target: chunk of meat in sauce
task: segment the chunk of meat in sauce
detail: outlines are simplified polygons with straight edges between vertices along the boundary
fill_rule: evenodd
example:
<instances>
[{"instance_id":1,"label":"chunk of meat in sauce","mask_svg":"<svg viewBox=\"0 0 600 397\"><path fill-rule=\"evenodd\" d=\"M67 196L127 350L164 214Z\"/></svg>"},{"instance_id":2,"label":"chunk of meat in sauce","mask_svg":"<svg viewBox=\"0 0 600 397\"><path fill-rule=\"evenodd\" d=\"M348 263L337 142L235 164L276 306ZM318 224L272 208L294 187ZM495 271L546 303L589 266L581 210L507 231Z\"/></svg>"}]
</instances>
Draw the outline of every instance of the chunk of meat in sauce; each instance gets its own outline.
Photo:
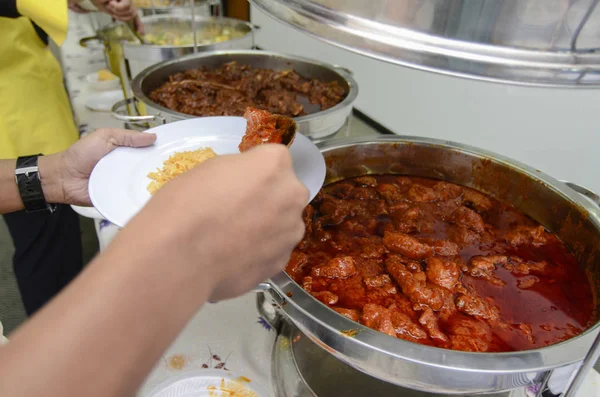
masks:
<instances>
[{"instance_id":1,"label":"chunk of meat in sauce","mask_svg":"<svg viewBox=\"0 0 600 397\"><path fill-rule=\"evenodd\" d=\"M387 252L387 250L379 238L375 239L367 238L357 239L357 244L361 246L361 251L360 256L363 258L382 258Z\"/></svg>"},{"instance_id":2,"label":"chunk of meat in sauce","mask_svg":"<svg viewBox=\"0 0 600 397\"><path fill-rule=\"evenodd\" d=\"M323 303L330 306L334 305L339 302L339 297L335 294L329 291L320 291L312 294L313 296Z\"/></svg>"},{"instance_id":3,"label":"chunk of meat in sauce","mask_svg":"<svg viewBox=\"0 0 600 397\"><path fill-rule=\"evenodd\" d=\"M371 187L364 187L360 186L362 187L355 187L352 191L349 196L350 199L363 200L374 200L379 199L379 195L375 189Z\"/></svg>"},{"instance_id":4,"label":"chunk of meat in sauce","mask_svg":"<svg viewBox=\"0 0 600 397\"><path fill-rule=\"evenodd\" d=\"M421 242L417 239L406 234L398 232L391 232L385 231L383 239L383 243L387 249L393 252L399 253L411 259L420 259L428 257L433 254L433 248L430 246Z\"/></svg>"},{"instance_id":5,"label":"chunk of meat in sauce","mask_svg":"<svg viewBox=\"0 0 600 397\"><path fill-rule=\"evenodd\" d=\"M240 152L244 152L257 145L268 143L282 143L283 135L291 125L295 124L294 120L290 118L278 115L274 115L267 111L254 108L248 107L243 117L247 120L246 132L239 146Z\"/></svg>"},{"instance_id":6,"label":"chunk of meat in sauce","mask_svg":"<svg viewBox=\"0 0 600 397\"><path fill-rule=\"evenodd\" d=\"M482 236L476 232L465 227L456 225L452 225L453 227L448 228L448 233L450 240L457 244L462 246L473 245L479 243Z\"/></svg>"},{"instance_id":7,"label":"chunk of meat in sauce","mask_svg":"<svg viewBox=\"0 0 600 397\"><path fill-rule=\"evenodd\" d=\"M366 286L372 288L378 288L382 287L386 285L391 285L392 281L389 275L385 274L381 274L373 276L365 277L364 277L363 281Z\"/></svg>"},{"instance_id":8,"label":"chunk of meat in sauce","mask_svg":"<svg viewBox=\"0 0 600 397\"><path fill-rule=\"evenodd\" d=\"M483 220L481 216L476 212L466 207L459 207L452 215L452 221L458 225L466 228L480 234L485 231L485 225Z\"/></svg>"},{"instance_id":9,"label":"chunk of meat in sauce","mask_svg":"<svg viewBox=\"0 0 600 397\"><path fill-rule=\"evenodd\" d=\"M313 268L311 274L314 277L323 277L332 279L343 278L347 278L355 274L356 274L356 270L354 260L351 256L345 256L343 257L337 257L332 259L325 264L317 267Z\"/></svg>"},{"instance_id":10,"label":"chunk of meat in sauce","mask_svg":"<svg viewBox=\"0 0 600 397\"><path fill-rule=\"evenodd\" d=\"M426 308L423 312L419 319L419 323L423 326L429 335L431 339L435 341L439 346L445 346L449 343L449 339L440 329L436 316L431 308Z\"/></svg>"},{"instance_id":11,"label":"chunk of meat in sauce","mask_svg":"<svg viewBox=\"0 0 600 397\"><path fill-rule=\"evenodd\" d=\"M294 250L291 255L288 265L287 270L294 278L302 274L303 274L303 270L304 266L308 263L308 256L304 253L300 251Z\"/></svg>"},{"instance_id":12,"label":"chunk of meat in sauce","mask_svg":"<svg viewBox=\"0 0 600 397\"><path fill-rule=\"evenodd\" d=\"M470 263L471 266L469 270L469 274L474 277L484 279L495 285L504 286L506 283L495 275L496 266L504 266L510 261L509 257L502 255L489 255L487 256L476 256L471 258Z\"/></svg>"},{"instance_id":13,"label":"chunk of meat in sauce","mask_svg":"<svg viewBox=\"0 0 600 397\"><path fill-rule=\"evenodd\" d=\"M433 257L428 259L427 258L426 274L429 281L441 287L448 289L449 291L453 291L456 284L458 283L460 275L460 268L453 260L443 260L437 257Z\"/></svg>"},{"instance_id":14,"label":"chunk of meat in sauce","mask_svg":"<svg viewBox=\"0 0 600 397\"><path fill-rule=\"evenodd\" d=\"M507 232L504 237L509 244L517 247L523 245L532 245L538 247L547 244L552 235L546 231L544 227L542 226L533 227L521 225Z\"/></svg>"},{"instance_id":15,"label":"chunk of meat in sauce","mask_svg":"<svg viewBox=\"0 0 600 397\"><path fill-rule=\"evenodd\" d=\"M469 207L480 213L491 210L493 206L492 201L484 195L471 189L464 189L463 196L463 202Z\"/></svg>"},{"instance_id":16,"label":"chunk of meat in sauce","mask_svg":"<svg viewBox=\"0 0 600 397\"><path fill-rule=\"evenodd\" d=\"M359 311L357 310L348 309L342 308L337 308L337 307L333 309L338 313L349 319L354 321L359 322L361 315Z\"/></svg>"},{"instance_id":17,"label":"chunk of meat in sauce","mask_svg":"<svg viewBox=\"0 0 600 397\"><path fill-rule=\"evenodd\" d=\"M308 234L312 234L313 232L313 220L315 213L315 209L311 204L307 205L303 211L302 216L303 220L305 224L305 233Z\"/></svg>"},{"instance_id":18,"label":"chunk of meat in sauce","mask_svg":"<svg viewBox=\"0 0 600 397\"><path fill-rule=\"evenodd\" d=\"M327 193L336 198L340 199L344 199L348 198L350 194L354 189L354 185L350 183L341 182L343 183L338 183L328 188Z\"/></svg>"},{"instance_id":19,"label":"chunk of meat in sauce","mask_svg":"<svg viewBox=\"0 0 600 397\"><path fill-rule=\"evenodd\" d=\"M388 204L392 205L397 202L401 201L403 197L399 186L392 184L385 183L377 185L377 190L379 194Z\"/></svg>"},{"instance_id":20,"label":"chunk of meat in sauce","mask_svg":"<svg viewBox=\"0 0 600 397\"><path fill-rule=\"evenodd\" d=\"M381 260L373 259L365 259L359 258L355 260L355 267L360 275L363 277L372 277L383 273L384 269L383 267L383 263Z\"/></svg>"},{"instance_id":21,"label":"chunk of meat in sauce","mask_svg":"<svg viewBox=\"0 0 600 397\"><path fill-rule=\"evenodd\" d=\"M532 276L527 277L521 278L517 280L517 285L519 289L528 289L530 288L538 282L540 281L538 277Z\"/></svg>"},{"instance_id":22,"label":"chunk of meat in sauce","mask_svg":"<svg viewBox=\"0 0 600 397\"><path fill-rule=\"evenodd\" d=\"M400 311L390 309L391 311L391 318L392 324L395 330L396 335L395 336L401 339L424 343L422 342L428 338L427 332L417 323L412 320L411 317Z\"/></svg>"},{"instance_id":23,"label":"chunk of meat in sauce","mask_svg":"<svg viewBox=\"0 0 600 397\"><path fill-rule=\"evenodd\" d=\"M451 183L443 182L437 182L433 187L434 192L435 190L436 195L439 200L453 200L458 198L463 195L463 189L459 186Z\"/></svg>"},{"instance_id":24,"label":"chunk of meat in sauce","mask_svg":"<svg viewBox=\"0 0 600 397\"><path fill-rule=\"evenodd\" d=\"M415 304L419 306L428 306L435 310L440 310L444 304L444 300L440 291L432 288L427 285L427 278L424 272L420 271L414 272L410 272L402 262L396 258L392 257L386 261L386 268L388 272L398 284L406 296Z\"/></svg>"},{"instance_id":25,"label":"chunk of meat in sauce","mask_svg":"<svg viewBox=\"0 0 600 397\"><path fill-rule=\"evenodd\" d=\"M450 347L455 350L474 352L484 352L488 351L492 340L492 331L490 326L483 321L458 314L449 321L447 326L448 334L451 343Z\"/></svg>"},{"instance_id":26,"label":"chunk of meat in sauce","mask_svg":"<svg viewBox=\"0 0 600 397\"><path fill-rule=\"evenodd\" d=\"M531 261L527 262L523 262L516 260L514 260L509 263L505 264L504 267L511 272L516 275L528 275L533 272L534 273L543 274L548 264L544 261L538 262Z\"/></svg>"},{"instance_id":27,"label":"chunk of meat in sauce","mask_svg":"<svg viewBox=\"0 0 600 397\"><path fill-rule=\"evenodd\" d=\"M437 200L437 196L435 191L431 188L418 184L412 184L408 191L408 197L411 201L415 202L420 203L432 202Z\"/></svg>"},{"instance_id":28,"label":"chunk of meat in sauce","mask_svg":"<svg viewBox=\"0 0 600 397\"><path fill-rule=\"evenodd\" d=\"M371 176L362 176L364 177L359 177L354 179L358 184L363 185L369 187L377 187L378 185L377 179Z\"/></svg>"},{"instance_id":29,"label":"chunk of meat in sauce","mask_svg":"<svg viewBox=\"0 0 600 397\"><path fill-rule=\"evenodd\" d=\"M435 226L435 219L429 214L417 207L407 207L409 208L395 209L391 216L393 221L394 229L397 231L404 233L433 233Z\"/></svg>"},{"instance_id":30,"label":"chunk of meat in sauce","mask_svg":"<svg viewBox=\"0 0 600 397\"><path fill-rule=\"evenodd\" d=\"M476 318L493 322L499 320L499 312L497 308L484 299L478 296L461 294L456 299L456 306L458 310L468 315Z\"/></svg>"},{"instance_id":31,"label":"chunk of meat in sauce","mask_svg":"<svg viewBox=\"0 0 600 397\"><path fill-rule=\"evenodd\" d=\"M429 246L433 251L435 255L446 256L453 256L458 255L460 251L460 247L456 243L446 240L440 240L428 238L422 238L421 241Z\"/></svg>"},{"instance_id":32,"label":"chunk of meat in sauce","mask_svg":"<svg viewBox=\"0 0 600 397\"><path fill-rule=\"evenodd\" d=\"M396 331L393 325L391 316L391 312L387 309L381 306L374 304L366 304L363 308L362 318L361 320L363 324L378 331L386 334L392 336L396 336Z\"/></svg>"}]
</instances>

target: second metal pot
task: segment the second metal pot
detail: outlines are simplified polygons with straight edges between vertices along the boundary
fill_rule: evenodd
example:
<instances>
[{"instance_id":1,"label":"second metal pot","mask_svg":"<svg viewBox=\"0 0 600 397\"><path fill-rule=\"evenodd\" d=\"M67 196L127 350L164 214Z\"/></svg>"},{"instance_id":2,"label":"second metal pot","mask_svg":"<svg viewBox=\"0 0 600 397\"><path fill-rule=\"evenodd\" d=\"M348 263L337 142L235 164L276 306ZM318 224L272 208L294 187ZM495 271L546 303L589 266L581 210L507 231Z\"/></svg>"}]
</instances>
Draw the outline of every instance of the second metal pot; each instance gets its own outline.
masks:
<instances>
[{"instance_id":1,"label":"second metal pot","mask_svg":"<svg viewBox=\"0 0 600 397\"><path fill-rule=\"evenodd\" d=\"M206 67L211 68L219 67L225 63L234 61L255 67L279 70L293 69L299 74L310 79L320 79L326 81L337 81L347 92L346 98L334 107L308 115L294 118L301 133L310 138L315 139L323 138L339 132L343 127L348 125L347 121L351 115L352 107L358 93L358 86L351 74L347 69L304 58L263 51L251 50L236 50L232 51L218 51L207 53L195 54L157 64L145 70L136 76L132 83L132 88L135 98L145 105L149 115L161 115L168 122L197 117L168 109L156 103L149 98L149 93L168 80L171 75L190 69ZM150 116L142 115L143 121L136 117L129 118L123 115L122 108L127 104L126 100L113 105L113 113L122 120L132 122L147 121Z\"/></svg>"}]
</instances>

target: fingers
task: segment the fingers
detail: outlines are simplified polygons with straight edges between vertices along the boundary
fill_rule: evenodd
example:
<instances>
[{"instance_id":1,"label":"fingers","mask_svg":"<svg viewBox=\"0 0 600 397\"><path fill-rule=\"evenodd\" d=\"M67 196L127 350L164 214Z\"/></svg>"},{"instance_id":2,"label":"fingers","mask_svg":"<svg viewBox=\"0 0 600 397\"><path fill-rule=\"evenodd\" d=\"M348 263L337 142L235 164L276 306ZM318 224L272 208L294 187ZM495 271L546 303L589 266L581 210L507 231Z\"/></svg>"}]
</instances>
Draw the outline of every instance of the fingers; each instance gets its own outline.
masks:
<instances>
[{"instance_id":1,"label":"fingers","mask_svg":"<svg viewBox=\"0 0 600 397\"><path fill-rule=\"evenodd\" d=\"M102 129L97 131L104 140L112 145L113 149L120 146L131 147L144 147L152 145L156 140L156 135L154 134L122 129L118 129Z\"/></svg>"},{"instance_id":2,"label":"fingers","mask_svg":"<svg viewBox=\"0 0 600 397\"><path fill-rule=\"evenodd\" d=\"M134 26L137 31L141 34L144 34L144 26L142 22L140 17L137 14L134 19Z\"/></svg>"},{"instance_id":3,"label":"fingers","mask_svg":"<svg viewBox=\"0 0 600 397\"><path fill-rule=\"evenodd\" d=\"M106 10L113 16L118 19L123 21L127 21L136 18L137 14L136 10L133 4L128 0L110 0L106 6Z\"/></svg>"}]
</instances>

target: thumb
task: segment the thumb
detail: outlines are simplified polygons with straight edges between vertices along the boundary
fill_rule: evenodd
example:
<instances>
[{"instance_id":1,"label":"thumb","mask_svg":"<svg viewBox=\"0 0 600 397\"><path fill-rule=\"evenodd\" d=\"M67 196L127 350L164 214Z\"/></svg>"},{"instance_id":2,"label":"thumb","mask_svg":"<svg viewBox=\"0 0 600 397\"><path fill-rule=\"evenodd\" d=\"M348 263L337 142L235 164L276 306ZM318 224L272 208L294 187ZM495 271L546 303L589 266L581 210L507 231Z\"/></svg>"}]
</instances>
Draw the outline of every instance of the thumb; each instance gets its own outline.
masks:
<instances>
[{"instance_id":1,"label":"thumb","mask_svg":"<svg viewBox=\"0 0 600 397\"><path fill-rule=\"evenodd\" d=\"M130 130L120 129L108 129L102 130L103 138L115 148L120 146L133 147L144 147L152 145L156 140L156 135L151 133L147 133Z\"/></svg>"}]
</instances>

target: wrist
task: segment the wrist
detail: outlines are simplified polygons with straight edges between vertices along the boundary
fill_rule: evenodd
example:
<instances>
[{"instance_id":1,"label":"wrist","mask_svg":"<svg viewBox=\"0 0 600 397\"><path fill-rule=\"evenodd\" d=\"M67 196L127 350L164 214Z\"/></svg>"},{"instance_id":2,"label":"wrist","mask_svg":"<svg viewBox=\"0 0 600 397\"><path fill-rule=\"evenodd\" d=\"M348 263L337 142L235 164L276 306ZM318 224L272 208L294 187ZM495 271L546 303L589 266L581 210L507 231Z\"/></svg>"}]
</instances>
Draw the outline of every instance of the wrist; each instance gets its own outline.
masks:
<instances>
[{"instance_id":1,"label":"wrist","mask_svg":"<svg viewBox=\"0 0 600 397\"><path fill-rule=\"evenodd\" d=\"M62 152L56 154L45 156L40 156L38 160L38 167L42 190L46 202L54 204L57 203L64 203L65 197L63 185L62 168Z\"/></svg>"}]
</instances>

